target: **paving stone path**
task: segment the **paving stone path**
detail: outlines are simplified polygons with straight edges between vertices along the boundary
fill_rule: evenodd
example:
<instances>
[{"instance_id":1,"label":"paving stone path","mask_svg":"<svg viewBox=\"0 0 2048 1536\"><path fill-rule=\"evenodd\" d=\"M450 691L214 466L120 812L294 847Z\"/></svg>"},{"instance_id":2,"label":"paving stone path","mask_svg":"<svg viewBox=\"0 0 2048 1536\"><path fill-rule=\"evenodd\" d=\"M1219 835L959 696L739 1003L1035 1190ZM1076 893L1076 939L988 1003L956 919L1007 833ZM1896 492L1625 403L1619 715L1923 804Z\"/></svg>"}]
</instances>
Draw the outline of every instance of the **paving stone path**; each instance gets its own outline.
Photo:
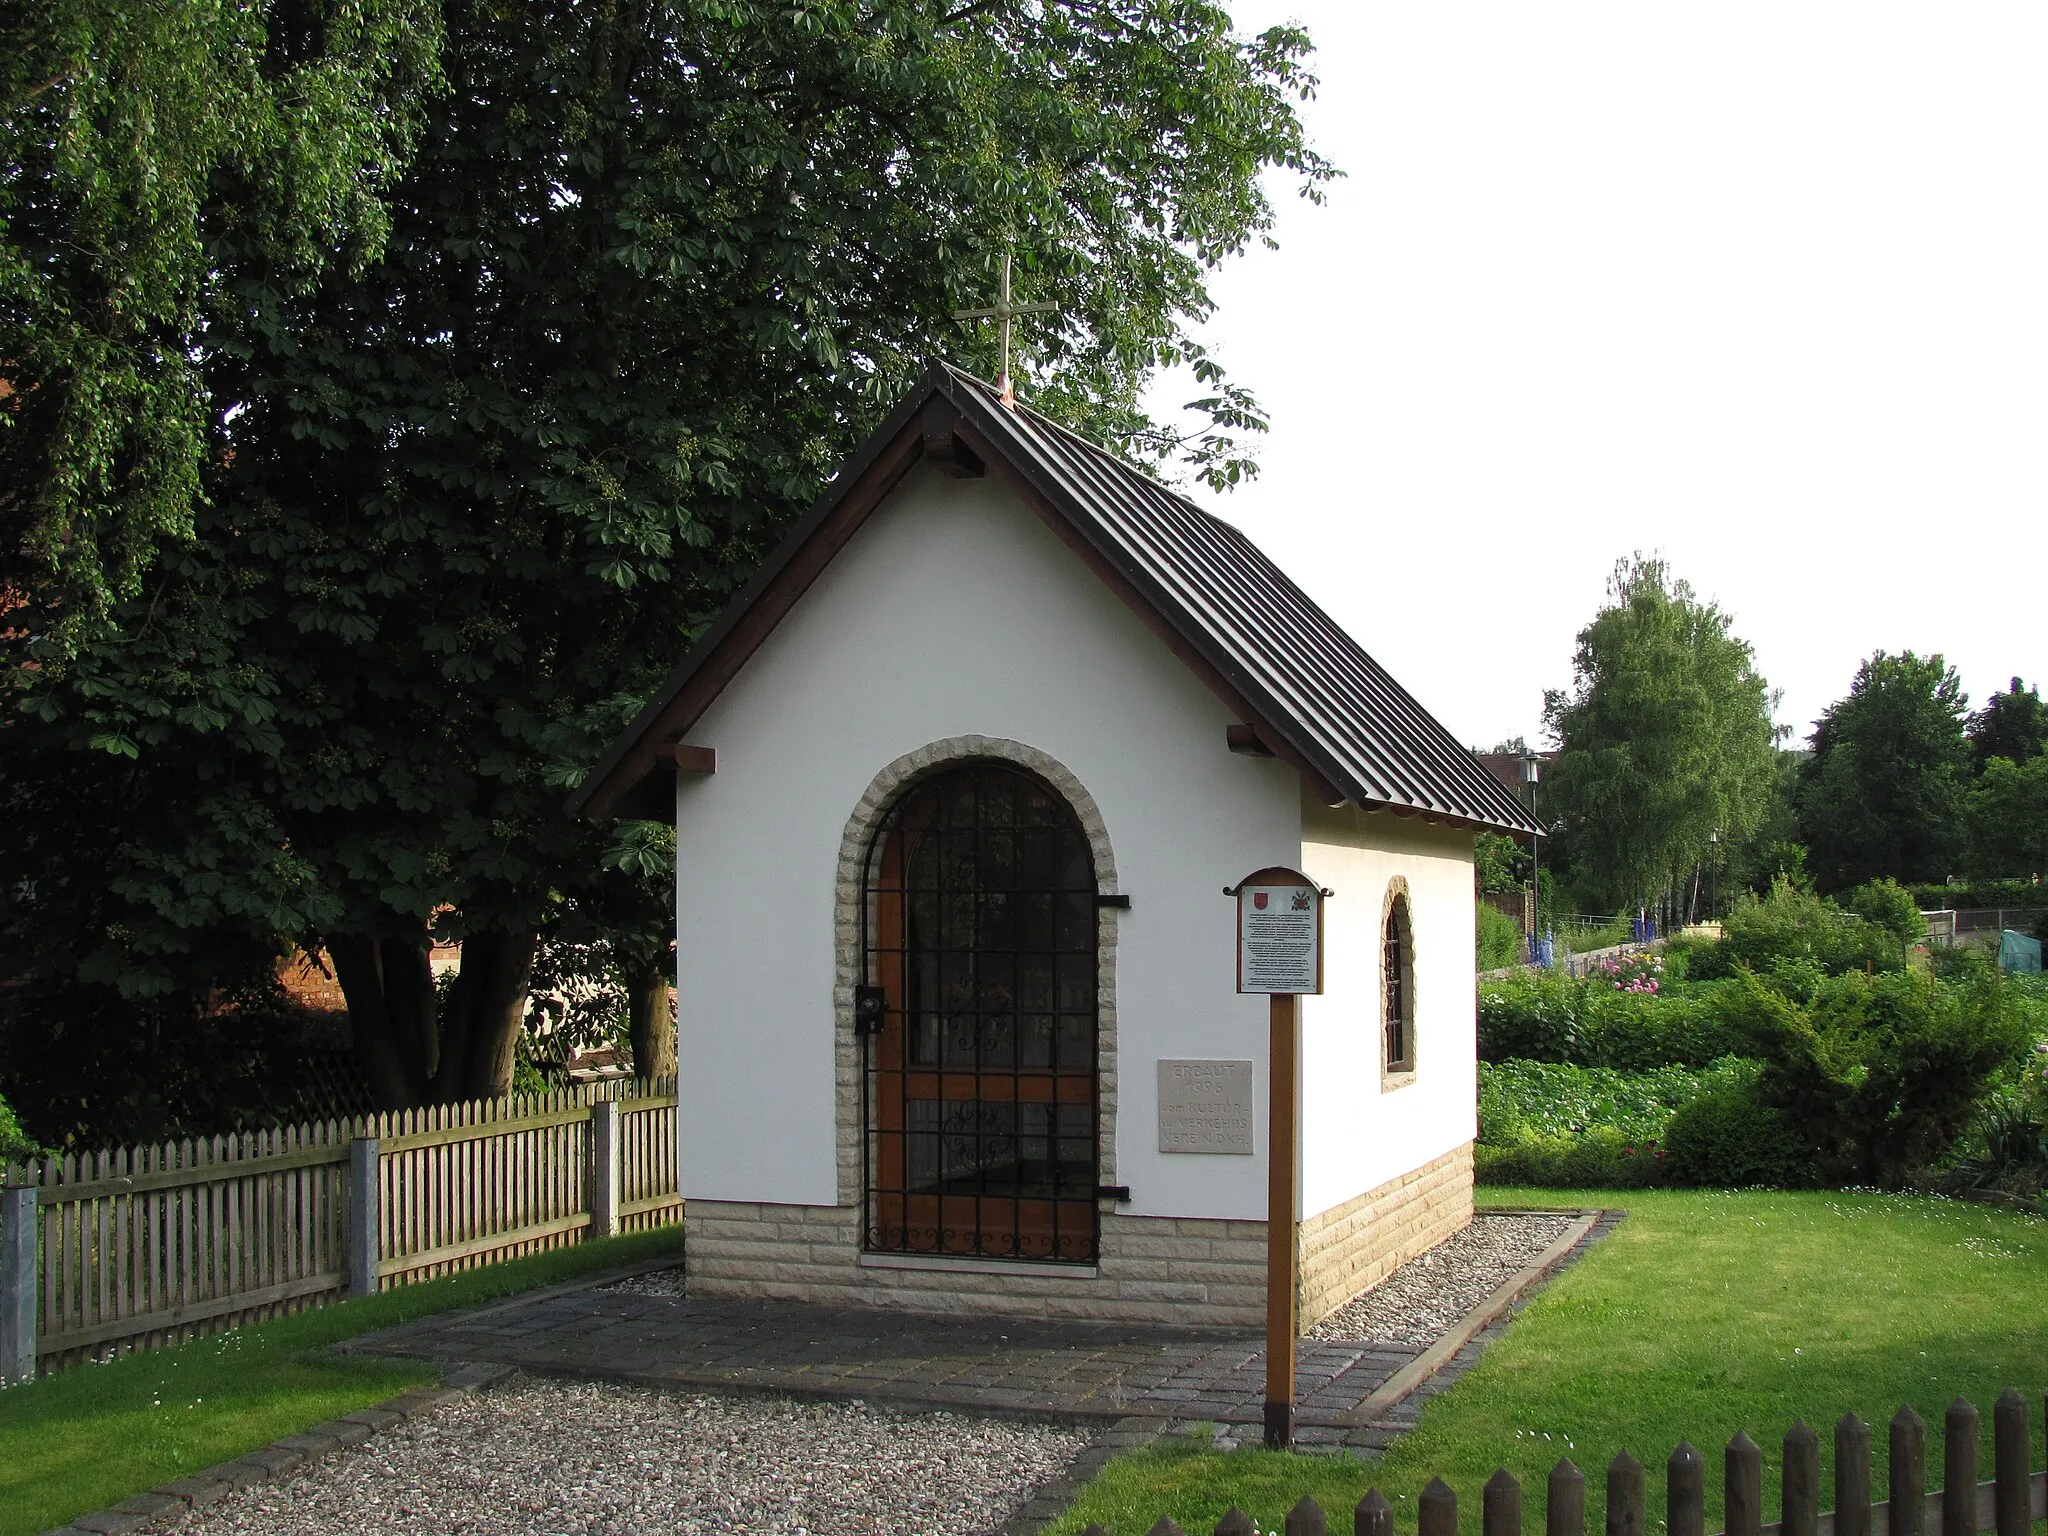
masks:
<instances>
[{"instance_id":1,"label":"paving stone path","mask_svg":"<svg viewBox=\"0 0 2048 1536\"><path fill-rule=\"evenodd\" d=\"M1264 1366L1261 1340L1238 1332L1113 1323L957 1318L863 1306L838 1307L718 1298L673 1298L588 1290L408 1326L359 1341L357 1351L511 1365L533 1370L643 1382L901 1402L964 1409L1041 1412L1064 1418L1114 1420L1135 1415L1232 1422L1260 1421ZM1348 1413L1422 1351L1418 1348L1369 1342L1303 1340L1298 1351L1300 1422L1330 1444L1341 1440Z\"/></svg>"},{"instance_id":2,"label":"paving stone path","mask_svg":"<svg viewBox=\"0 0 2048 1536\"><path fill-rule=\"evenodd\" d=\"M642 1294L618 1289L572 1289L437 1317L358 1340L353 1351L504 1365L552 1374L715 1389L768 1392L1108 1422L1131 1418L1217 1422L1225 1430L1262 1421L1263 1341L1247 1332L1114 1323L943 1316L868 1306L833 1306ZM1427 1343L1309 1338L1297 1344L1297 1439L1303 1446L1379 1446L1416 1417L1423 1399L1463 1373L1504 1325L1505 1317L1448 1359L1425 1386L1369 1425L1356 1422L1356 1413L1374 1391L1424 1353Z\"/></svg>"}]
</instances>

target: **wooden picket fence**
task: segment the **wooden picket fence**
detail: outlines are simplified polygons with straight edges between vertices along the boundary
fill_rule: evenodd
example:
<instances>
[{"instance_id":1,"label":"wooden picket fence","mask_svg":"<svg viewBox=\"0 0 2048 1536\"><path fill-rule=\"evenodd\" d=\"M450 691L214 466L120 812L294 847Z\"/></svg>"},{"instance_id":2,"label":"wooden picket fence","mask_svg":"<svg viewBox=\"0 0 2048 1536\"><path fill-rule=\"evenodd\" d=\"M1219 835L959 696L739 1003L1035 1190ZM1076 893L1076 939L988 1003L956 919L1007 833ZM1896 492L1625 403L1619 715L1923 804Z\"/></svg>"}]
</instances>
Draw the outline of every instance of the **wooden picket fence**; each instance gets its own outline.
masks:
<instances>
[{"instance_id":1,"label":"wooden picket fence","mask_svg":"<svg viewBox=\"0 0 2048 1536\"><path fill-rule=\"evenodd\" d=\"M13 1305L34 1342L21 1350L41 1371L147 1348L341 1299L352 1290L385 1289L579 1242L593 1229L593 1201L606 1231L643 1230L679 1221L675 1082L624 1081L156 1146L64 1155L0 1166L0 1207L33 1211L38 1232L0 1248L0 1334ZM592 1168L595 1106L617 1101L616 1118L603 1117L618 1147L604 1170ZM27 1298L18 1272L9 1295L8 1246L34 1264ZM357 1199L350 1162L374 1143L374 1166L353 1169L359 1187L374 1178L374 1199ZM374 1242L351 1225L374 1213Z\"/></svg>"},{"instance_id":2,"label":"wooden picket fence","mask_svg":"<svg viewBox=\"0 0 2048 1536\"><path fill-rule=\"evenodd\" d=\"M1871 1429L1852 1413L1836 1424L1832 1512L1821 1512L1820 1437L1801 1422L1782 1441L1781 1518L1764 1523L1762 1450L1740 1431L1723 1452L1724 1536L1930 1536L2029 1535L2034 1523L2048 1517L2048 1471L2030 1470L2031 1432L2027 1402L2011 1389L1998 1399L1993 1411L1994 1478L1979 1482L1980 1418L1977 1408L1959 1397L1944 1416L1943 1490L1926 1492L1926 1424L1912 1408L1903 1405L1890 1422L1887 1501L1872 1503ZM1706 1459L1688 1443L1681 1443L1667 1460L1665 1536L1706 1536ZM1605 1536L1645 1536L1648 1526L1645 1469L1624 1450L1606 1469ZM1586 1536L1586 1484L1580 1469L1567 1458L1559 1461L1546 1479L1544 1536ZM1520 1481L1500 1468L1482 1490L1482 1536L1523 1536L1523 1499ZM1417 1500L1417 1536L1458 1536L1458 1496L1441 1478L1431 1478ZM1353 1536L1394 1536L1394 1507L1373 1487L1353 1508ZM1303 1497L1284 1518L1284 1536L1328 1536L1328 1515L1313 1499ZM1257 1536L1254 1522L1234 1506L1214 1525L1214 1536ZM1184 1536L1178 1524L1162 1517L1149 1536ZM1090 1525L1081 1536L1106 1536L1100 1525Z\"/></svg>"}]
</instances>

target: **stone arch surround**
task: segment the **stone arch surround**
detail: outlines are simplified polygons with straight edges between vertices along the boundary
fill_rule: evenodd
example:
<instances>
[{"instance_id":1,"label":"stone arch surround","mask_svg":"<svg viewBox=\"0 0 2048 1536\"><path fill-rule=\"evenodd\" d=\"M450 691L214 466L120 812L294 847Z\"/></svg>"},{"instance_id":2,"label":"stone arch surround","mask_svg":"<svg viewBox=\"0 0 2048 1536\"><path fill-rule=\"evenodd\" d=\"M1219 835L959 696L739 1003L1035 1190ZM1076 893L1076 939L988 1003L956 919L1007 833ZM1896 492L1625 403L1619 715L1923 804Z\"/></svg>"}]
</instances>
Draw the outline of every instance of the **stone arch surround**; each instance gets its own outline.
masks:
<instances>
[{"instance_id":1,"label":"stone arch surround","mask_svg":"<svg viewBox=\"0 0 2048 1536\"><path fill-rule=\"evenodd\" d=\"M864 870L873 841L890 809L907 789L928 776L976 761L999 761L1026 769L1053 786L1074 812L1091 849L1098 894L1118 893L1115 857L1105 820L1094 797L1066 765L1037 748L1005 738L971 735L938 740L896 759L879 771L861 796L846 824L836 867L834 1016L836 1188L840 1205L860 1208L866 1195L861 1186L860 1047L854 1031L853 992L861 977L861 906ZM1098 908L1097 957L1098 1166L1102 1183L1116 1184L1117 1054L1115 967L1117 910Z\"/></svg>"}]
</instances>

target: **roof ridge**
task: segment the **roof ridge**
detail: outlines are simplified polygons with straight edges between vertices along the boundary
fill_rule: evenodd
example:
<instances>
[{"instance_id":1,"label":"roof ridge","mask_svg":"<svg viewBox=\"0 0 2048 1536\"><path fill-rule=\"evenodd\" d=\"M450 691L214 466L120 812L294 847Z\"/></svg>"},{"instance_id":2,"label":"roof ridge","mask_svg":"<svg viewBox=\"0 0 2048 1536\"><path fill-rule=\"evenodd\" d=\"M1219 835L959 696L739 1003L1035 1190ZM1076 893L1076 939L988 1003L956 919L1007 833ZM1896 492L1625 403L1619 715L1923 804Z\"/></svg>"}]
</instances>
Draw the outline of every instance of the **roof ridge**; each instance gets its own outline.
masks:
<instances>
[{"instance_id":1,"label":"roof ridge","mask_svg":"<svg viewBox=\"0 0 2048 1536\"><path fill-rule=\"evenodd\" d=\"M1020 400L1009 406L1002 406L1000 393L993 384L950 363L940 366L959 381L977 389L988 397L990 402L1068 439L1122 471L1139 477L1149 486L1174 499L1196 514L1242 538L1249 539L1240 527L1212 509L1205 507L1143 467L1119 456L1110 448L1087 437L1077 429Z\"/></svg>"}]
</instances>

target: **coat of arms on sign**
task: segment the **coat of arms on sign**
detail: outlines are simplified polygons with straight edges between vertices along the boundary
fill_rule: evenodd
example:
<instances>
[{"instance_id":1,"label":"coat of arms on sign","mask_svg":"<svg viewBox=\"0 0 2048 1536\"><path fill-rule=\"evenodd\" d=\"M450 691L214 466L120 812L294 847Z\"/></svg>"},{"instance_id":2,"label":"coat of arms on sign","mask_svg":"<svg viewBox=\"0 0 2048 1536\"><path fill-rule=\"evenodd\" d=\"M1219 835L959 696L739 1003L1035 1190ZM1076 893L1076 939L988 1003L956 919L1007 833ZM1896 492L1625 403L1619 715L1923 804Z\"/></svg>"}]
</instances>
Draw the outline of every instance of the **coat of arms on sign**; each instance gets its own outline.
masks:
<instances>
[{"instance_id":1,"label":"coat of arms on sign","mask_svg":"<svg viewBox=\"0 0 2048 1536\"><path fill-rule=\"evenodd\" d=\"M1268 903L1268 892L1262 890L1253 892L1253 902L1255 909L1264 910Z\"/></svg>"}]
</instances>

